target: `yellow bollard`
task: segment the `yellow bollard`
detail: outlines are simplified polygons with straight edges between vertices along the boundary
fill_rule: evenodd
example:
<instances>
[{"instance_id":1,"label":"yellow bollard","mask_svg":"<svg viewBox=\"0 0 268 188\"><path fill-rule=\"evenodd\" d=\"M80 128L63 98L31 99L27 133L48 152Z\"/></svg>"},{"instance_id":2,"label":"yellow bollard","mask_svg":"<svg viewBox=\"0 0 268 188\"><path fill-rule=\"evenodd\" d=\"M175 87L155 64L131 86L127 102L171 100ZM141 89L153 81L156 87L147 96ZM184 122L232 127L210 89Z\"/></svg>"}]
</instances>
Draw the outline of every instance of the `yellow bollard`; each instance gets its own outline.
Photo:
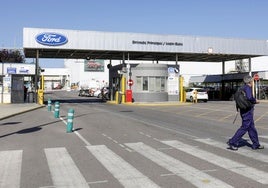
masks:
<instances>
[{"instance_id":1,"label":"yellow bollard","mask_svg":"<svg viewBox=\"0 0 268 188\"><path fill-rule=\"evenodd\" d=\"M126 80L125 76L122 76L121 81L121 92L119 96L120 98L121 96L121 103L125 103L126 100L125 99L126 85Z\"/></svg>"},{"instance_id":2,"label":"yellow bollard","mask_svg":"<svg viewBox=\"0 0 268 188\"><path fill-rule=\"evenodd\" d=\"M120 92L116 91L115 96L115 103L118 104L119 104L119 93Z\"/></svg>"},{"instance_id":3,"label":"yellow bollard","mask_svg":"<svg viewBox=\"0 0 268 188\"><path fill-rule=\"evenodd\" d=\"M44 91L40 89L38 91L38 104L43 105L44 103Z\"/></svg>"}]
</instances>

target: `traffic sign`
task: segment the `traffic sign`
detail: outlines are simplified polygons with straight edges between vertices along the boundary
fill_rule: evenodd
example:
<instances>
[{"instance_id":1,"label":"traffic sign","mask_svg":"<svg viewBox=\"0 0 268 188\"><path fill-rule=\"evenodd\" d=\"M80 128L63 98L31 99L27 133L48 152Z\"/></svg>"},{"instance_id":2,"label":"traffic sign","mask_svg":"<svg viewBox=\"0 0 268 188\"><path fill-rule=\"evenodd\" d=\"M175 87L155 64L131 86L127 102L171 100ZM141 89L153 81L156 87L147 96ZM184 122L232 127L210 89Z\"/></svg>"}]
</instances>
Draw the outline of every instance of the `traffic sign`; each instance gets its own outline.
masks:
<instances>
[{"instance_id":1,"label":"traffic sign","mask_svg":"<svg viewBox=\"0 0 268 188\"><path fill-rule=\"evenodd\" d=\"M253 75L255 76L253 77L255 81L258 81L259 79L259 75L257 73Z\"/></svg>"},{"instance_id":2,"label":"traffic sign","mask_svg":"<svg viewBox=\"0 0 268 188\"><path fill-rule=\"evenodd\" d=\"M132 79L129 79L127 83L128 83L129 86L132 86L134 83Z\"/></svg>"}]
</instances>

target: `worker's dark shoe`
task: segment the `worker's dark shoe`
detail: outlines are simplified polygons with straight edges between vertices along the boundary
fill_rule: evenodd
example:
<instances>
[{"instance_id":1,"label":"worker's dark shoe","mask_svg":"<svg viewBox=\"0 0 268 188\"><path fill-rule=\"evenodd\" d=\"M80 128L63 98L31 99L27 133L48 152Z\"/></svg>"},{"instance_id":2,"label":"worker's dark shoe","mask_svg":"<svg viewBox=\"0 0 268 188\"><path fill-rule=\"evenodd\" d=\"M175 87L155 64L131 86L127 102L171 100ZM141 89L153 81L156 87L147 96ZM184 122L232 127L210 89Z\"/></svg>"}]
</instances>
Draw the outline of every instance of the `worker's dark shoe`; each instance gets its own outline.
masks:
<instances>
[{"instance_id":1,"label":"worker's dark shoe","mask_svg":"<svg viewBox=\"0 0 268 188\"><path fill-rule=\"evenodd\" d=\"M252 147L253 150L262 149L264 149L264 146L262 145L257 146L259 147Z\"/></svg>"},{"instance_id":2,"label":"worker's dark shoe","mask_svg":"<svg viewBox=\"0 0 268 188\"><path fill-rule=\"evenodd\" d=\"M229 143L229 142L228 140L227 145L230 146L226 149L234 150L234 151L238 150L238 147L234 145Z\"/></svg>"}]
</instances>

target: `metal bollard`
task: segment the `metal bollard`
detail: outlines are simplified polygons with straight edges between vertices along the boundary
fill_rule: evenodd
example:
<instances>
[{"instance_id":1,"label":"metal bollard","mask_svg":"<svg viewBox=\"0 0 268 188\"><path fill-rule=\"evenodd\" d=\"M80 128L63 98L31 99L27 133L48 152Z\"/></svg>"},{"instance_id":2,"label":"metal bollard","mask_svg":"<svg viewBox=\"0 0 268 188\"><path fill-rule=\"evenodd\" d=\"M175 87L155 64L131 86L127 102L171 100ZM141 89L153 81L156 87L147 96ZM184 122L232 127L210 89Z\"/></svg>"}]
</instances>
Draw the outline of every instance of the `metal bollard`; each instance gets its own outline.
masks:
<instances>
[{"instance_id":1,"label":"metal bollard","mask_svg":"<svg viewBox=\"0 0 268 188\"><path fill-rule=\"evenodd\" d=\"M48 111L51 111L52 106L51 108L52 103L50 99L48 99L48 105L47 103Z\"/></svg>"},{"instance_id":2,"label":"metal bollard","mask_svg":"<svg viewBox=\"0 0 268 188\"><path fill-rule=\"evenodd\" d=\"M73 131L73 123L74 113L74 109L69 109L68 113L67 128L67 133L69 133Z\"/></svg>"},{"instance_id":3,"label":"metal bollard","mask_svg":"<svg viewBox=\"0 0 268 188\"><path fill-rule=\"evenodd\" d=\"M60 104L57 100L55 103L54 116L55 118L59 118L59 114Z\"/></svg>"}]
</instances>

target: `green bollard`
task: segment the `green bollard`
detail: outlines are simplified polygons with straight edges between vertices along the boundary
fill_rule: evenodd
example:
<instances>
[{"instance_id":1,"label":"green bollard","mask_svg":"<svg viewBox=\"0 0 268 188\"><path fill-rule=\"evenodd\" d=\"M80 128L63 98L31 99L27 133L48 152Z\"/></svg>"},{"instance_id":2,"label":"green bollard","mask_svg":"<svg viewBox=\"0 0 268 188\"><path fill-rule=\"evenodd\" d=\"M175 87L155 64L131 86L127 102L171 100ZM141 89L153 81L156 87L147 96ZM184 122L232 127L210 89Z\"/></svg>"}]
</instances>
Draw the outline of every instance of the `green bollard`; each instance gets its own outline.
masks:
<instances>
[{"instance_id":1,"label":"green bollard","mask_svg":"<svg viewBox=\"0 0 268 188\"><path fill-rule=\"evenodd\" d=\"M58 101L56 101L55 104L54 112L54 116L55 118L59 118L59 111L60 105Z\"/></svg>"},{"instance_id":2,"label":"green bollard","mask_svg":"<svg viewBox=\"0 0 268 188\"><path fill-rule=\"evenodd\" d=\"M51 108L52 103L50 99L48 99L48 105L47 103L48 111L51 111L52 106Z\"/></svg>"},{"instance_id":3,"label":"green bollard","mask_svg":"<svg viewBox=\"0 0 268 188\"><path fill-rule=\"evenodd\" d=\"M69 109L68 113L67 128L67 133L69 133L73 131L73 123L74 113L74 109Z\"/></svg>"}]
</instances>

